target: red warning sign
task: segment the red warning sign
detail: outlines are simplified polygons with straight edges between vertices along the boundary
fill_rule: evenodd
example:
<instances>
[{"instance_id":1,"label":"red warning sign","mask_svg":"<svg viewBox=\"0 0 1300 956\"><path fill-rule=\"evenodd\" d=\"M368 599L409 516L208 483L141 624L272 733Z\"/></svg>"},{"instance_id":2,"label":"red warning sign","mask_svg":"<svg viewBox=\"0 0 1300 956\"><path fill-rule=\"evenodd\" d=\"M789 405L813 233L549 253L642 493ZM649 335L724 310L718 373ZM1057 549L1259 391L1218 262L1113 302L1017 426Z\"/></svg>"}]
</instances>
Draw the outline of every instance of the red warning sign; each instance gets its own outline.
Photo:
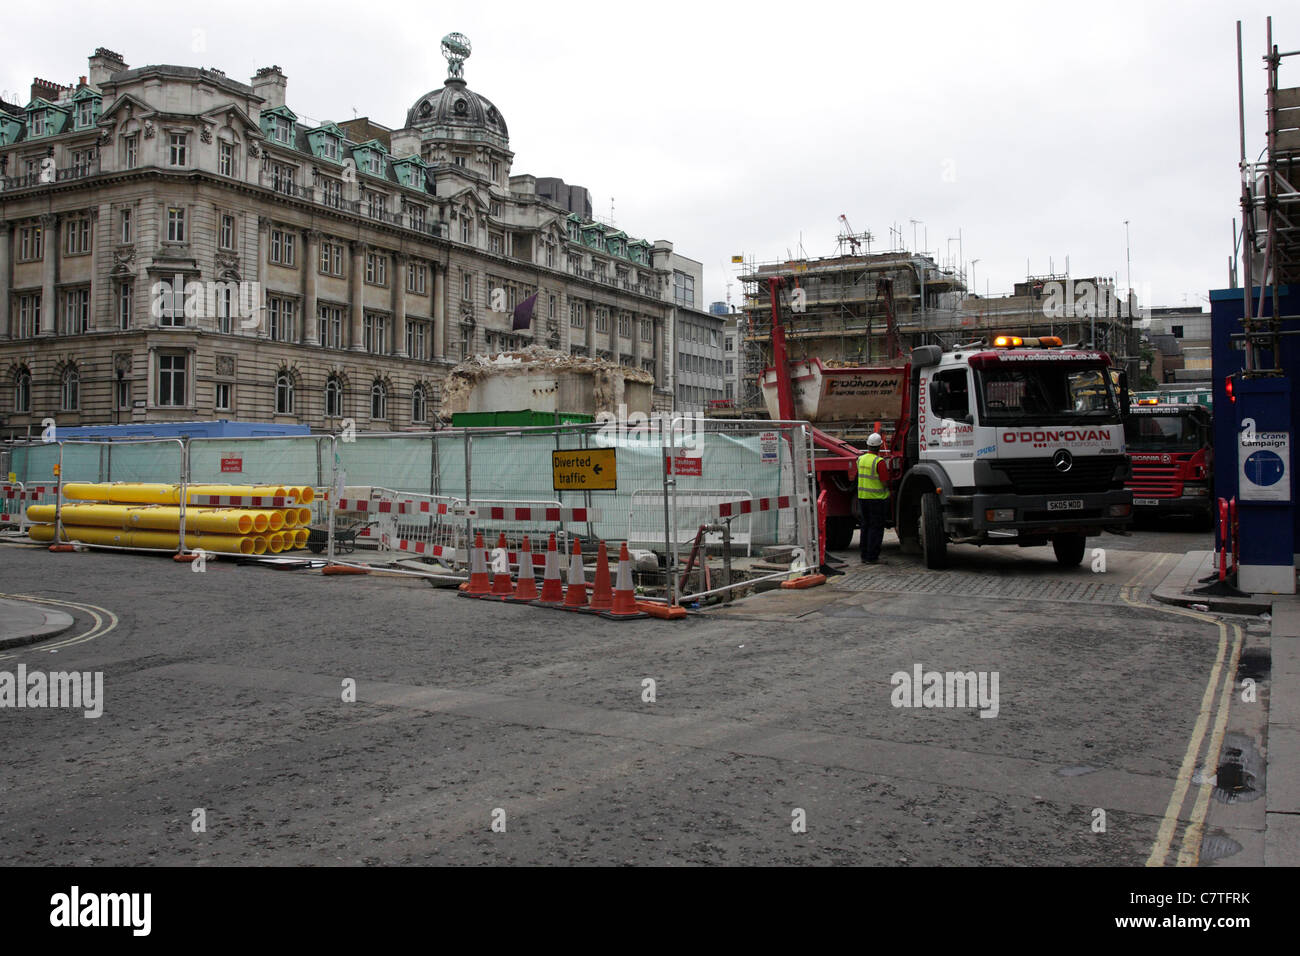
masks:
<instances>
[{"instance_id":1,"label":"red warning sign","mask_svg":"<svg viewBox=\"0 0 1300 956\"><path fill-rule=\"evenodd\" d=\"M220 460L221 472L226 473L238 473L242 472L242 458L223 458Z\"/></svg>"},{"instance_id":2,"label":"red warning sign","mask_svg":"<svg viewBox=\"0 0 1300 956\"><path fill-rule=\"evenodd\" d=\"M668 474L684 476L702 477L702 457L692 457L681 456L667 459Z\"/></svg>"}]
</instances>

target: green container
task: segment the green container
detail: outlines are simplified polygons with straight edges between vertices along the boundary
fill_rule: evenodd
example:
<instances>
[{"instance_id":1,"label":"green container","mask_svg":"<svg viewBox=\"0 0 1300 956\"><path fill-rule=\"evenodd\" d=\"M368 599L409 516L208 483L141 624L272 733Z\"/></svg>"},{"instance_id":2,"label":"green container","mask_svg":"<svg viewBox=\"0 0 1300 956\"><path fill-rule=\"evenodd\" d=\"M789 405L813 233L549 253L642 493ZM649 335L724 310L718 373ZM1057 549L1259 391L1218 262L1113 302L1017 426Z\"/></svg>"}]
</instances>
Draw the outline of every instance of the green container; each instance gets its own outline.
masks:
<instances>
[{"instance_id":1,"label":"green container","mask_svg":"<svg viewBox=\"0 0 1300 956\"><path fill-rule=\"evenodd\" d=\"M594 422L594 416L585 414L564 412L559 413L527 410L517 411L473 412L464 412L452 413L452 427L482 428L495 427L519 427L542 426L561 424L585 424Z\"/></svg>"}]
</instances>

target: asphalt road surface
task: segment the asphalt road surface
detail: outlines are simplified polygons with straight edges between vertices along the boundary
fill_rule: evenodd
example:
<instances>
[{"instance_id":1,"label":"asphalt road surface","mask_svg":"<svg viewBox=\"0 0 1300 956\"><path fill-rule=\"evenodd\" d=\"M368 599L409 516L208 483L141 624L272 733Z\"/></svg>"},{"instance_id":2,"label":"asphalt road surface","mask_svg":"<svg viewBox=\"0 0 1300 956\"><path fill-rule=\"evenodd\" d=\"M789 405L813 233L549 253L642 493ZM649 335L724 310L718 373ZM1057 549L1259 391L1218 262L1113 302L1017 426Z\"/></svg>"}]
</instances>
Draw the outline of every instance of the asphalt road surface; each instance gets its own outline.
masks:
<instances>
[{"instance_id":1,"label":"asphalt road surface","mask_svg":"<svg viewBox=\"0 0 1300 956\"><path fill-rule=\"evenodd\" d=\"M60 602L79 623L60 639L0 652L0 670L103 672L102 717L70 709L0 709L0 864L873 864L1143 864L1163 850L1165 863L1255 862L1254 802L1225 802L1198 812L1195 788L1176 801L1180 768L1218 760L1197 733L1223 627L1147 605L1146 595L1187 549L1208 547L1208 535L1177 529L1096 541L1107 549L1105 570L1056 568L1050 550L953 549L953 570L930 573L886 540L888 565L865 571L855 559L827 588L772 592L676 621L611 622L583 615L467 600L408 577L323 575L210 562L202 574L162 558L109 553L53 554L38 548L0 545L0 592ZM988 695L960 706L895 706L917 665L923 671L984 673ZM1225 722L1247 739L1258 707Z\"/></svg>"}]
</instances>

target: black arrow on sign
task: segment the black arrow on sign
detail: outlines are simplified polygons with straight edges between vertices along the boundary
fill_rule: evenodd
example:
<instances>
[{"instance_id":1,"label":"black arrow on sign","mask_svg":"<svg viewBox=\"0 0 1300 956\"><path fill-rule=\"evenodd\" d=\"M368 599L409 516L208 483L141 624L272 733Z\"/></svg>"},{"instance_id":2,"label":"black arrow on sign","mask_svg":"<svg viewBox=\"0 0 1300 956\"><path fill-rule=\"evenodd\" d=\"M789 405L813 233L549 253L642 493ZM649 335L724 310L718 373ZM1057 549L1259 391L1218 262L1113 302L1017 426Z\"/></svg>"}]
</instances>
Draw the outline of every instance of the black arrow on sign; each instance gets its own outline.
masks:
<instances>
[{"instance_id":1,"label":"black arrow on sign","mask_svg":"<svg viewBox=\"0 0 1300 956\"><path fill-rule=\"evenodd\" d=\"M593 472L598 475L603 470L601 465L597 464L593 466Z\"/></svg>"}]
</instances>

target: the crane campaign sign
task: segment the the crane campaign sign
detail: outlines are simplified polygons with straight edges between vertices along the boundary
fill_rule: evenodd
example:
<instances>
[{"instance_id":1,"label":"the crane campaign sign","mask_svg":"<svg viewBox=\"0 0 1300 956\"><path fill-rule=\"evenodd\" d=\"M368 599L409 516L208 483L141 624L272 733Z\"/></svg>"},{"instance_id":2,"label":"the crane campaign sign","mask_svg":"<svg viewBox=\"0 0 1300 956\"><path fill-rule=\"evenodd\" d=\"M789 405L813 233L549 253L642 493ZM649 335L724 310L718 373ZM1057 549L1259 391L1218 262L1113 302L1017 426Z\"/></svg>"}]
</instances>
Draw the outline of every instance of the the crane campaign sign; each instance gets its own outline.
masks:
<instances>
[{"instance_id":1,"label":"the crane campaign sign","mask_svg":"<svg viewBox=\"0 0 1300 956\"><path fill-rule=\"evenodd\" d=\"M1257 431L1253 419L1244 419L1239 436L1239 499L1245 501L1289 501L1291 497L1291 477L1289 472L1290 450L1290 434L1286 431Z\"/></svg>"}]
</instances>

